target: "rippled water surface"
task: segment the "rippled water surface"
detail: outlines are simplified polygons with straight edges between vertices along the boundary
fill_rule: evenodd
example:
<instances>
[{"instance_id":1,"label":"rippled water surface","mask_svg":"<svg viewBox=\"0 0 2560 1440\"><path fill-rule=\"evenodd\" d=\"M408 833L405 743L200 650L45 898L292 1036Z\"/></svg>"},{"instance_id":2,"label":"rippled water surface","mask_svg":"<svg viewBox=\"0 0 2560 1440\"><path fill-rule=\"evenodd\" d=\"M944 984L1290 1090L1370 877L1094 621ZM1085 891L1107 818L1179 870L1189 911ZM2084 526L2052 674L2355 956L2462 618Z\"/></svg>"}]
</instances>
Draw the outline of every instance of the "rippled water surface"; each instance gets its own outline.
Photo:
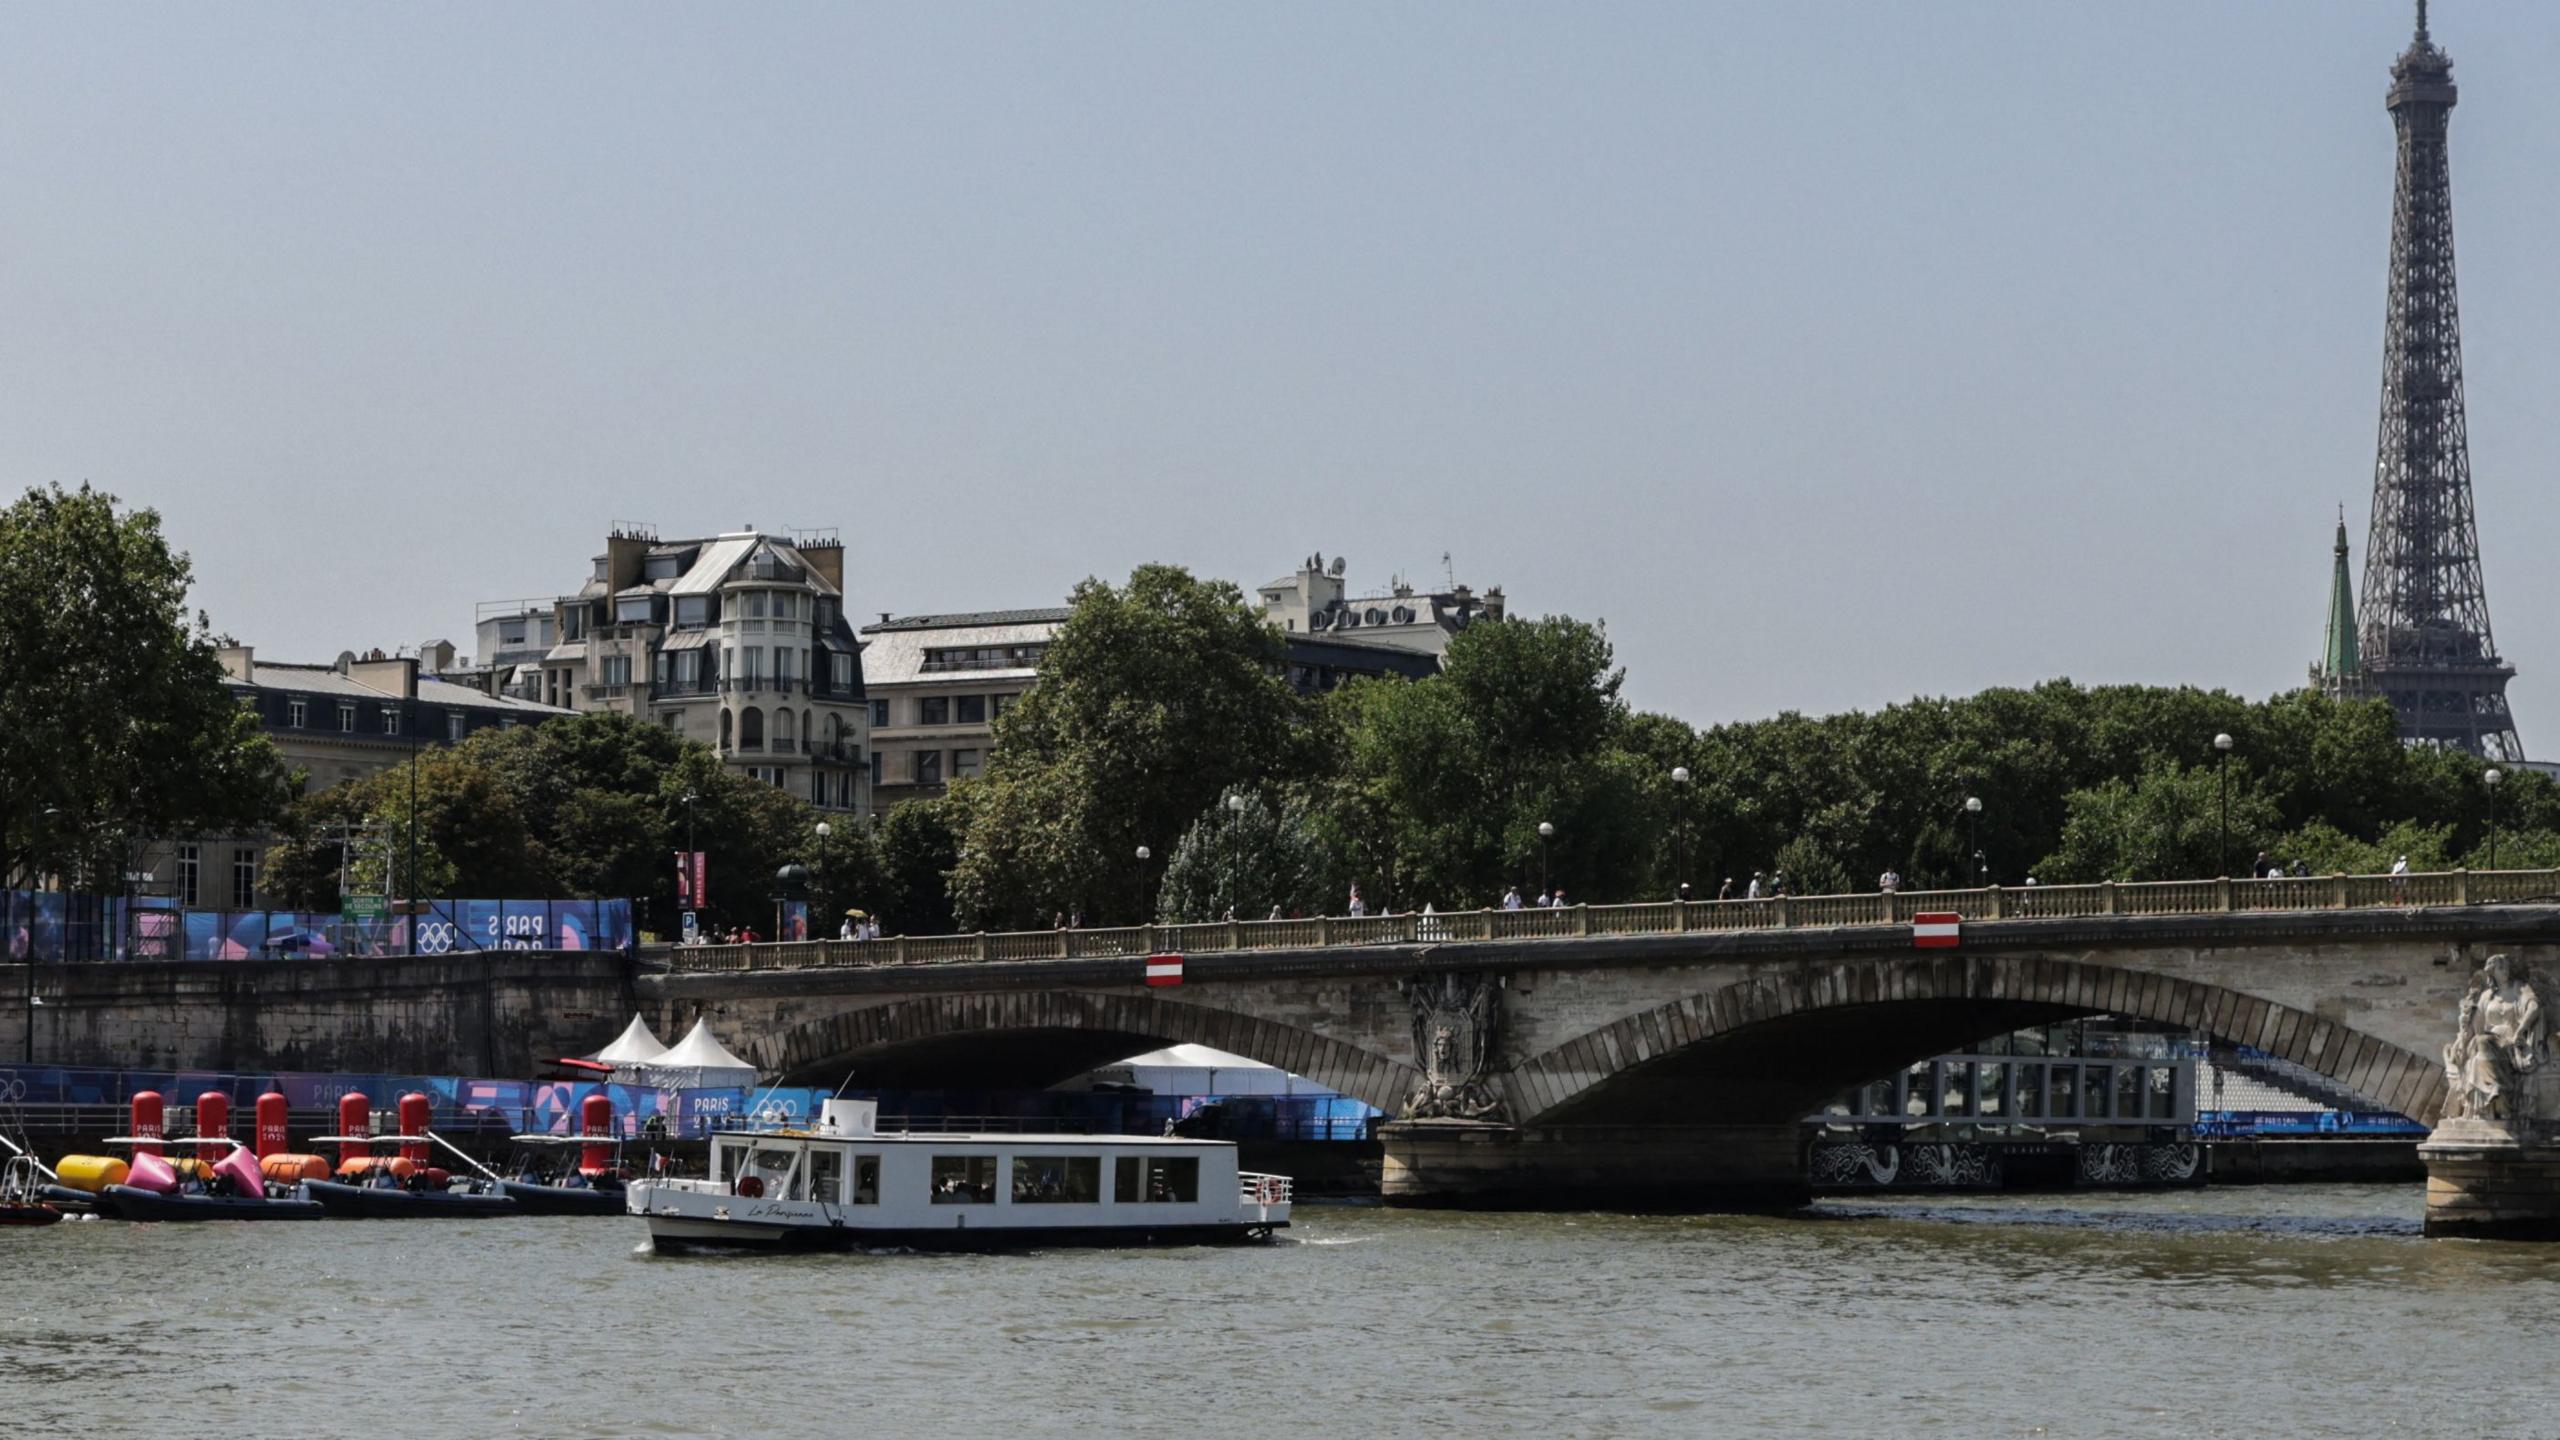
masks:
<instances>
[{"instance_id":1,"label":"rippled water surface","mask_svg":"<svg viewBox=\"0 0 2560 1440\"><path fill-rule=\"evenodd\" d=\"M1804 1218L1501 1216L1304 1207L1292 1236L1273 1247L1002 1256L652 1257L632 1220L141 1226L96 1222L0 1233L0 1434L720 1436L1120 1435L2517 1436L2560 1436L2560 1249L2420 1240L2415 1186L2297 1188L1826 1205Z\"/></svg>"}]
</instances>

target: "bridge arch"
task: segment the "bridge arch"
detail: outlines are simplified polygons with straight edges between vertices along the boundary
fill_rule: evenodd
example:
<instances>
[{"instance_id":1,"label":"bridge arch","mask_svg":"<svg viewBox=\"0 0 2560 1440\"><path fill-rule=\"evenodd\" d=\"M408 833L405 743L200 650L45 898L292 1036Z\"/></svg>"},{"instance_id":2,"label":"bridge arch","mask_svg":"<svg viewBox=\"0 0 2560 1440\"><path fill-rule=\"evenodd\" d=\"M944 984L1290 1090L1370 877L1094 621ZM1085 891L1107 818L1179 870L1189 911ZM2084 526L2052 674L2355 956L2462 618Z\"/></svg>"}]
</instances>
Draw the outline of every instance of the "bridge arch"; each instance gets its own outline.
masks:
<instances>
[{"instance_id":1,"label":"bridge arch","mask_svg":"<svg viewBox=\"0 0 2560 1440\"><path fill-rule=\"evenodd\" d=\"M859 1005L748 1037L737 1048L764 1070L780 1073L786 1082L838 1084L850 1068L861 1085L898 1088L935 1075L979 1075L970 1088L1047 1085L1142 1050L1178 1042L1205 1045L1282 1068L1392 1113L1420 1078L1411 1065L1291 1024L1155 996L1052 990L953 994Z\"/></svg>"},{"instance_id":2,"label":"bridge arch","mask_svg":"<svg viewBox=\"0 0 2560 1440\"><path fill-rule=\"evenodd\" d=\"M2107 1012L2179 1025L2296 1063L2423 1124L2434 1124L2446 1096L2438 1062L2332 1019L2226 987L2098 962L2025 956L1911 956L1777 970L1652 1007L1564 1041L1515 1065L1503 1077L1514 1115L1530 1125L1645 1122L1789 1123L1841 1091L1929 1057L2017 1028Z\"/></svg>"}]
</instances>

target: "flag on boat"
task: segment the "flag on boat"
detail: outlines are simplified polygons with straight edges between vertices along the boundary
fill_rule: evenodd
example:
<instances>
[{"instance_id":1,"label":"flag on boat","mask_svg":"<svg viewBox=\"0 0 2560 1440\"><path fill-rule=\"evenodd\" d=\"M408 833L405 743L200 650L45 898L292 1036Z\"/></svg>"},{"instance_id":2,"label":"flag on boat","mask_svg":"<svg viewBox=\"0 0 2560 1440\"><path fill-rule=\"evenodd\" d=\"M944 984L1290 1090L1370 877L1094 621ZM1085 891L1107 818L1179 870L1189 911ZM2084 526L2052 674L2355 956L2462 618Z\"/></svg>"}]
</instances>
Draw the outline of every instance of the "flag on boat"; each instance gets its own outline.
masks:
<instances>
[{"instance_id":1,"label":"flag on boat","mask_svg":"<svg viewBox=\"0 0 2560 1440\"><path fill-rule=\"evenodd\" d=\"M1180 954L1160 954L1148 957L1145 963L1144 977L1145 983L1151 986L1180 985L1183 979L1184 960Z\"/></svg>"},{"instance_id":2,"label":"flag on boat","mask_svg":"<svg viewBox=\"0 0 2560 1440\"><path fill-rule=\"evenodd\" d=\"M1924 912L1914 914L1912 924L1913 941L1916 948L1956 948L1960 942L1960 914L1953 912Z\"/></svg>"}]
</instances>

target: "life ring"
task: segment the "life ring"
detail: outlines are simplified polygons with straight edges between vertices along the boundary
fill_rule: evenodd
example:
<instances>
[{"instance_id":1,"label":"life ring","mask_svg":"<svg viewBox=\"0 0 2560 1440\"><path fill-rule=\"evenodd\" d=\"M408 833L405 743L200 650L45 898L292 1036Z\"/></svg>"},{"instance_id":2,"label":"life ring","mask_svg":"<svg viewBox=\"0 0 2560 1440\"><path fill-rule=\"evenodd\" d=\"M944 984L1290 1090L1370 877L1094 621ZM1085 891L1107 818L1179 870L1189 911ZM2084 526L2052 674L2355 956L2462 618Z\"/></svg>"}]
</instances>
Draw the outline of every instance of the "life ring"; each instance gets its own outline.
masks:
<instances>
[{"instance_id":1,"label":"life ring","mask_svg":"<svg viewBox=\"0 0 2560 1440\"><path fill-rule=\"evenodd\" d=\"M1257 1183L1257 1203L1266 1206L1282 1203L1283 1185L1278 1177L1264 1176Z\"/></svg>"},{"instance_id":2,"label":"life ring","mask_svg":"<svg viewBox=\"0 0 2560 1440\"><path fill-rule=\"evenodd\" d=\"M761 1176L750 1174L738 1178L733 1187L733 1192L740 1197L752 1199L762 1197L765 1187Z\"/></svg>"}]
</instances>

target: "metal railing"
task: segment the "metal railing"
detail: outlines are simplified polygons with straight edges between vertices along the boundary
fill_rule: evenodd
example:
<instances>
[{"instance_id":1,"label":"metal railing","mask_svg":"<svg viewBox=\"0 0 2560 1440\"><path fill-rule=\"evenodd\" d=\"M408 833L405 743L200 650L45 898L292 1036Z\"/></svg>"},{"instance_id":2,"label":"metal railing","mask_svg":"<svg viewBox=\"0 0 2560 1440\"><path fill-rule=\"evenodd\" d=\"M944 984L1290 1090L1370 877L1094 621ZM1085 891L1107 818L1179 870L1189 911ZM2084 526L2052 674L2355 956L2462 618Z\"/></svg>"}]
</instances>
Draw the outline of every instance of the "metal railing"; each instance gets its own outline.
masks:
<instances>
[{"instance_id":1,"label":"metal railing","mask_svg":"<svg viewBox=\"0 0 2560 1440\"><path fill-rule=\"evenodd\" d=\"M642 947L642 957L683 973L1125 957L1388 944L1424 944L1909 924L1918 913L1957 914L1966 924L2035 919L2285 912L2560 901L2560 870L2454 871L2412 874L2134 882L1673 902L1302 918L739 945Z\"/></svg>"}]
</instances>

